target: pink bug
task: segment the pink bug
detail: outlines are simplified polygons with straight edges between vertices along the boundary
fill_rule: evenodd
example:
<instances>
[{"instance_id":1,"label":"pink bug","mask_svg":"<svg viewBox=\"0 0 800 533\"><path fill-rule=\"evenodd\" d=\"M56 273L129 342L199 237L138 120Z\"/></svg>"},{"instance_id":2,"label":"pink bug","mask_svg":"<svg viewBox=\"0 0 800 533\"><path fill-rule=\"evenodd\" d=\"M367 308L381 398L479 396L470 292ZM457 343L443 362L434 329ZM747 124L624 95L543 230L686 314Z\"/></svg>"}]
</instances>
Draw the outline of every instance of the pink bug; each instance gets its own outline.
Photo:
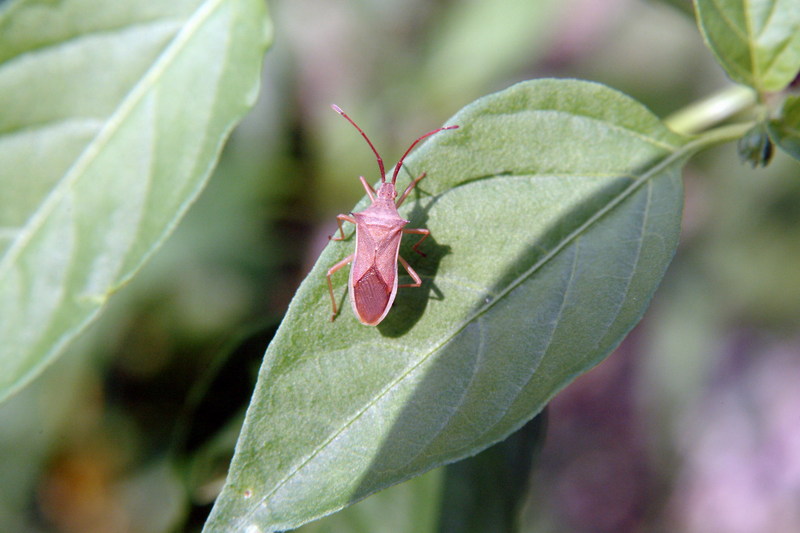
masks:
<instances>
[{"instance_id":1,"label":"pink bug","mask_svg":"<svg viewBox=\"0 0 800 533\"><path fill-rule=\"evenodd\" d=\"M416 253L426 255L417 248L431 233L426 229L405 229L409 221L400 217L397 209L405 200L416 185L426 176L425 172L410 183L397 201L396 180L404 159L421 140L441 131L455 129L460 126L442 127L427 133L416 139L402 156L395 167L391 182L387 182L383 161L371 141L359 126L336 105L332 105L333 109L352 124L359 132L369 145L376 157L382 181L376 193L363 176L358 177L372 203L368 208L360 212L337 215L340 236L330 238L339 241L345 238L342 222L347 221L356 224L356 245L355 252L333 266L327 271L327 280L333 309L332 322L338 313L331 277L337 271L352 262L349 278L349 293L353 311L362 324L373 326L379 324L389 312L399 287L421 287L421 279L407 261L399 255L399 250L402 234L415 234L423 236L411 247ZM415 282L398 286L398 260Z\"/></svg>"}]
</instances>

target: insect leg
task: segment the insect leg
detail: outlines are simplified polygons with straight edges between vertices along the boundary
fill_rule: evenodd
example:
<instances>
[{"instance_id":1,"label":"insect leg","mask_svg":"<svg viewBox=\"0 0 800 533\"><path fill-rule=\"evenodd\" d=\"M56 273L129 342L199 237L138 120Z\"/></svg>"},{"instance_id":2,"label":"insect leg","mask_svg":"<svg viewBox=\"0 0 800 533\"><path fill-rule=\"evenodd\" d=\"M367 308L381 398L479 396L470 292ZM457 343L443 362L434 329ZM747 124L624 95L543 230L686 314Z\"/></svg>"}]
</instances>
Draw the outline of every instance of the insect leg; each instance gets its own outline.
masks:
<instances>
[{"instance_id":1,"label":"insect leg","mask_svg":"<svg viewBox=\"0 0 800 533\"><path fill-rule=\"evenodd\" d=\"M398 255L398 259L408 273L414 281L414 283L408 284L402 284L398 285L398 288L409 287L420 287L422 282L420 277L412 267L408 263L405 259Z\"/></svg>"},{"instance_id":2,"label":"insect leg","mask_svg":"<svg viewBox=\"0 0 800 533\"><path fill-rule=\"evenodd\" d=\"M376 198L375 197L375 191L372 187L366 180L363 176L359 176L359 178L365 190L369 197L372 202L375 202Z\"/></svg>"},{"instance_id":3,"label":"insect leg","mask_svg":"<svg viewBox=\"0 0 800 533\"><path fill-rule=\"evenodd\" d=\"M419 177L412 181L400 197L396 204L396 207L399 207L405 200L412 190L417 184L420 181L426 176L426 173L422 173Z\"/></svg>"},{"instance_id":4,"label":"insect leg","mask_svg":"<svg viewBox=\"0 0 800 533\"><path fill-rule=\"evenodd\" d=\"M331 317L331 321L333 321L338 313L337 307L333 290L333 287L331 279L332 274L339 270L348 264L354 259L354 255L350 255L341 261L337 263L329 269L326 276L330 295L332 304L333 311Z\"/></svg>"},{"instance_id":5,"label":"insect leg","mask_svg":"<svg viewBox=\"0 0 800 533\"><path fill-rule=\"evenodd\" d=\"M347 221L355 224L356 220L352 216L344 214L337 215L337 220L339 231L341 236L338 238L331 236L327 237L331 240L340 241L345 239L342 223L343 221Z\"/></svg>"},{"instance_id":6,"label":"insect leg","mask_svg":"<svg viewBox=\"0 0 800 533\"><path fill-rule=\"evenodd\" d=\"M426 229L403 229L401 233L412 234L417 234L422 235L419 241L412 246L412 250L425 257L427 255L418 249L418 246L430 235L430 231Z\"/></svg>"}]
</instances>

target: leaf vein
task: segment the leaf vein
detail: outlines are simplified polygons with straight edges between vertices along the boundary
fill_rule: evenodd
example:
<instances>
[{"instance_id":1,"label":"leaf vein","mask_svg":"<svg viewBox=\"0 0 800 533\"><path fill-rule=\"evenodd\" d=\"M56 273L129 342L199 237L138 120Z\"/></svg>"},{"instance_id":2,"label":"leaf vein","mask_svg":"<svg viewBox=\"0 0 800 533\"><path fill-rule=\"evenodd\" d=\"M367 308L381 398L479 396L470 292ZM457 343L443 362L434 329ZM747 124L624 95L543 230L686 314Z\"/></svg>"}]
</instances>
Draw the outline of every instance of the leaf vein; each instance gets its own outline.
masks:
<instances>
[{"instance_id":1,"label":"leaf vein","mask_svg":"<svg viewBox=\"0 0 800 533\"><path fill-rule=\"evenodd\" d=\"M479 317L476 321L478 331L479 341L477 347L477 355L469 381L465 386L457 404L454 405L449 409L450 413L447 419L428 440L428 444L420 449L417 454L410 458L406 464L410 463L419 457L424 455L429 446L446 430L450 422L459 411L469 396L470 389L473 384L485 359L486 349L486 343L485 328L483 318ZM471 417L465 412L460 414L463 420L474 427Z\"/></svg>"},{"instance_id":2,"label":"leaf vein","mask_svg":"<svg viewBox=\"0 0 800 533\"><path fill-rule=\"evenodd\" d=\"M69 46L77 44L86 39L101 36L110 35L128 30L139 29L144 29L161 25L168 25L173 24L179 26L182 19L174 16L166 16L162 17L155 17L151 19L144 19L135 23L131 23L94 29L87 31L78 33L52 42L44 43L40 45L29 48L0 62L0 70L2 70L5 66L25 57L46 53L53 49L57 49L65 46Z\"/></svg>"},{"instance_id":3,"label":"leaf vein","mask_svg":"<svg viewBox=\"0 0 800 533\"><path fill-rule=\"evenodd\" d=\"M749 43L749 35L729 17L727 9L719 4L718 0L711 0L710 4L714 6L720 19L723 20L735 36L746 45Z\"/></svg>"},{"instance_id":4,"label":"leaf vein","mask_svg":"<svg viewBox=\"0 0 800 533\"><path fill-rule=\"evenodd\" d=\"M776 12L776 8L779 1L775 0L770 5L769 11L765 20L763 27L761 27L755 38L757 42L764 34L771 24L772 19Z\"/></svg>"},{"instance_id":5,"label":"leaf vein","mask_svg":"<svg viewBox=\"0 0 800 533\"><path fill-rule=\"evenodd\" d=\"M783 41L779 47L773 49L773 53L769 59L768 62L763 65L763 71L768 72L772 69L774 65L782 59L781 55L788 50L792 46L793 42L792 36Z\"/></svg>"},{"instance_id":6,"label":"leaf vein","mask_svg":"<svg viewBox=\"0 0 800 533\"><path fill-rule=\"evenodd\" d=\"M640 227L640 232L634 261L630 271L630 275L626 276L627 281L622 296L618 302L612 318L608 321L605 327L607 334L619 316L624 302L630 290L631 285L641 259L642 252L646 229L652 202L652 192L653 186L651 181L646 184L647 191L645 207L643 211Z\"/></svg>"}]
</instances>

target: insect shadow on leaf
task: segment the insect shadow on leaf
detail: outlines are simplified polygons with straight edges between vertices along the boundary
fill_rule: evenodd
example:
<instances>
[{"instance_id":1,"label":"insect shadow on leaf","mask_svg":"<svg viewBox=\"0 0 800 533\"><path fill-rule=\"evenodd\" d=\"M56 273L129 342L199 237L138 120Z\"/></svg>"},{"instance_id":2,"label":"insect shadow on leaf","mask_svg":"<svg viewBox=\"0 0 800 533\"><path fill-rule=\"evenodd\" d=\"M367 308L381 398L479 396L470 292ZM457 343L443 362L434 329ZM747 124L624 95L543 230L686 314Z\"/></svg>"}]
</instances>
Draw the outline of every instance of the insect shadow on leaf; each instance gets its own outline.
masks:
<instances>
[{"instance_id":1,"label":"insect shadow on leaf","mask_svg":"<svg viewBox=\"0 0 800 533\"><path fill-rule=\"evenodd\" d=\"M430 299L444 300L445 296L435 284L435 277L443 258L451 252L451 247L437 242L435 234L431 233L420 248L425 255L410 253L413 242L407 240L401 245L400 256L414 256L413 266L422 280L421 286L416 290L409 290L399 291L395 300L393 310L377 327L382 335L389 337L397 337L401 336L411 329L423 315ZM413 208L409 214L410 226L423 228L427 226L428 213L436 205L436 198L429 198L428 202L418 198L413 198ZM400 279L400 283L406 283L409 276L405 275ZM419 195L419 188L414 194Z\"/></svg>"}]
</instances>

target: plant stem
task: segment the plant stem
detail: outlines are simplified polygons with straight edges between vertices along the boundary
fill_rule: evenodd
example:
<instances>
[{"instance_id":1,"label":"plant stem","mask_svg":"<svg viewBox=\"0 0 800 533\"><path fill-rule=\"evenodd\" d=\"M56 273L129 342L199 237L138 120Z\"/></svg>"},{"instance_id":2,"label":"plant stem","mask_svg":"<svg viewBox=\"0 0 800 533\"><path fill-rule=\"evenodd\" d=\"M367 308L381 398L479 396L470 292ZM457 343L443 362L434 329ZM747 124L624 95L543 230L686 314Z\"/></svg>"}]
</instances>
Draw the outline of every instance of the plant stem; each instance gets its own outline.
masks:
<instances>
[{"instance_id":1,"label":"plant stem","mask_svg":"<svg viewBox=\"0 0 800 533\"><path fill-rule=\"evenodd\" d=\"M700 134L694 139L686 145L690 152L695 153L702 150L724 143L738 140L749 130L755 125L752 120L747 122L737 123L718 127L704 132Z\"/></svg>"},{"instance_id":2,"label":"plant stem","mask_svg":"<svg viewBox=\"0 0 800 533\"><path fill-rule=\"evenodd\" d=\"M669 128L678 133L687 134L699 133L714 125L723 121L757 104L757 95L752 89L739 85L733 85L705 99L690 105L683 109L678 111L667 117L664 121Z\"/></svg>"}]
</instances>

